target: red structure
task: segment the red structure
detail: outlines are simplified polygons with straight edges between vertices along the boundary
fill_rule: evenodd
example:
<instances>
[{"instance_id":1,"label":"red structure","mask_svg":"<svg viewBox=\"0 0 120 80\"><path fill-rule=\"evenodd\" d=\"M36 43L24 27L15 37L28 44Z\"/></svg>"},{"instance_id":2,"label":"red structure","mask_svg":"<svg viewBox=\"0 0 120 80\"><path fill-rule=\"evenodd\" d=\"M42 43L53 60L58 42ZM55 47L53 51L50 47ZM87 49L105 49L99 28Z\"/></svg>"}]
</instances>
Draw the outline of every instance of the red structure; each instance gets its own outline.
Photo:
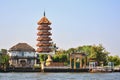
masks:
<instances>
[{"instance_id":1,"label":"red structure","mask_svg":"<svg viewBox=\"0 0 120 80\"><path fill-rule=\"evenodd\" d=\"M52 35L50 31L51 29L49 25L51 25L51 22L46 18L45 13L44 11L44 15L40 20L40 22L39 20L37 24L39 25L37 29L38 31L37 36L38 36L37 40L38 42L36 46L38 46L37 50L35 50L39 53L47 53L51 52L51 42L50 41L52 40L50 36Z\"/></svg>"}]
</instances>

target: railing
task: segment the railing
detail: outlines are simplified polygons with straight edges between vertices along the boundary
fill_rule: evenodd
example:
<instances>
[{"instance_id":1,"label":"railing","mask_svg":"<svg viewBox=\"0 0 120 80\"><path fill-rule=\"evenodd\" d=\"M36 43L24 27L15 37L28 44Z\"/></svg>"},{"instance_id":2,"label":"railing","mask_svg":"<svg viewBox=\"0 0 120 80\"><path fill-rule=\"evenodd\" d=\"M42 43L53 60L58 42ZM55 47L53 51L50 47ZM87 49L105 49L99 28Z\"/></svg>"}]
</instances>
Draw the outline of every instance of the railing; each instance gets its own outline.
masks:
<instances>
[{"instance_id":1,"label":"railing","mask_svg":"<svg viewBox=\"0 0 120 80\"><path fill-rule=\"evenodd\" d=\"M27 58L36 59L38 57L34 57L26 56L11 56L12 59L15 58L13 59L17 58L15 59L21 58L25 59L25 58L29 59Z\"/></svg>"}]
</instances>

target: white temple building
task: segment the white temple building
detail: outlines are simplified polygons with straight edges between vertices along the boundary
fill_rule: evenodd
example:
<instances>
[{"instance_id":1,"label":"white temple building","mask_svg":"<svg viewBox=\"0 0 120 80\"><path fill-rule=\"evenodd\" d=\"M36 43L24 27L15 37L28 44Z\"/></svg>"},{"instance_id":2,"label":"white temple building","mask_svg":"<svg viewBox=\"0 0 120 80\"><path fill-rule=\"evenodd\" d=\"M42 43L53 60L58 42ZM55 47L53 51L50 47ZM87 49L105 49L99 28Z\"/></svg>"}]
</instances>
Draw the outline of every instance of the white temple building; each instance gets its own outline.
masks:
<instances>
[{"instance_id":1,"label":"white temple building","mask_svg":"<svg viewBox=\"0 0 120 80\"><path fill-rule=\"evenodd\" d=\"M26 43L19 43L14 46L10 48L8 53L10 57L10 61L9 61L11 66L18 67L33 67L36 62L36 56L35 49Z\"/></svg>"}]
</instances>

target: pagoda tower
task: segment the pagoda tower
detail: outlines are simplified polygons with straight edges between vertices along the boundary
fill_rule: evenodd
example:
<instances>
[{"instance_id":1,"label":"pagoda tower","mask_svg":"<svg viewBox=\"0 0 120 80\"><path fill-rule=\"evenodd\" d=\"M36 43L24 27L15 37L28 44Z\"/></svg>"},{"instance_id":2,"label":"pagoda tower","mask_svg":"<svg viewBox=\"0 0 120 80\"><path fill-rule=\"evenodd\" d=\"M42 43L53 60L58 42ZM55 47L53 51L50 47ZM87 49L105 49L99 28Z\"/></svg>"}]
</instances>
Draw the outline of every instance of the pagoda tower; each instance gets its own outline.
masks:
<instances>
[{"instance_id":1,"label":"pagoda tower","mask_svg":"<svg viewBox=\"0 0 120 80\"><path fill-rule=\"evenodd\" d=\"M51 42L52 40L50 36L52 35L50 31L52 29L50 28L51 22L46 18L45 13L44 11L44 16L39 20L37 24L39 25L37 29L38 31L37 36L38 36L37 40L38 42L36 46L38 47L36 51L39 53L44 53L42 54L50 53L52 51L51 48Z\"/></svg>"}]
</instances>

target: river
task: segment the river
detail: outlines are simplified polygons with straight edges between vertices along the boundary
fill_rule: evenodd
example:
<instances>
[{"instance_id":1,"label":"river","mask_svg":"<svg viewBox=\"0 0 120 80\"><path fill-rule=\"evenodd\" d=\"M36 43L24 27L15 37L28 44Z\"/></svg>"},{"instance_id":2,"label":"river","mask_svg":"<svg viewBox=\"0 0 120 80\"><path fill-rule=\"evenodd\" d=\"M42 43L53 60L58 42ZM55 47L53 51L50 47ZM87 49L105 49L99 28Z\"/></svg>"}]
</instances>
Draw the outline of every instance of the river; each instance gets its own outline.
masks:
<instances>
[{"instance_id":1,"label":"river","mask_svg":"<svg viewBox=\"0 0 120 80\"><path fill-rule=\"evenodd\" d=\"M120 80L120 73L0 73L0 80Z\"/></svg>"}]
</instances>

